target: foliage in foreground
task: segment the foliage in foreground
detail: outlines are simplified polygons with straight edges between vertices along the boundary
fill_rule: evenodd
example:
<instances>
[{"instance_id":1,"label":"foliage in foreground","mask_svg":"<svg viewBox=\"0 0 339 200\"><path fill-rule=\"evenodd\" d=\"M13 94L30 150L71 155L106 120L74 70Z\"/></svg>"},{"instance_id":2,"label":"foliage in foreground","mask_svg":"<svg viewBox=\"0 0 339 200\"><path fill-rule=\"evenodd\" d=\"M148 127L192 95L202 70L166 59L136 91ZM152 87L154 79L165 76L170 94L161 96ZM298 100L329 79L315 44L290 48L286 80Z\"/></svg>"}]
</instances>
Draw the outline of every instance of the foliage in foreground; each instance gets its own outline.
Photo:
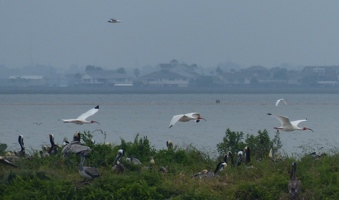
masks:
<instances>
[{"instance_id":1,"label":"foliage in foreground","mask_svg":"<svg viewBox=\"0 0 339 200\"><path fill-rule=\"evenodd\" d=\"M266 130L258 132L256 136L247 135L244 139L243 134L227 130L223 142L217 145L223 150L218 152L222 154L230 149L235 153L246 145L251 146L256 159L251 159L250 167L243 165L236 167L230 165L224 170L218 173L218 177L202 179L191 176L204 168L213 171L220 158L212 159L208 154L190 146L183 148L176 146L172 149L155 150L151 145L147 137L139 138L138 134L133 142L127 142L122 139L120 145L92 144L90 140L91 135L87 132L83 133L84 142L94 150L86 159L85 165L97 167L101 176L93 181L85 181L79 176L77 166L80 158L74 155L64 160L60 154L48 157L42 157L36 152L30 158L22 159L17 162L19 169L12 169L0 164L0 199L289 199L287 186L292 162L296 161L298 165L297 176L302 181L303 187L300 199L338 199L339 191L337 186L339 175L339 169L338 164L339 154L333 154L316 159L308 155L302 155L298 158L285 156L274 162L266 156L270 148L281 148L279 134L271 141ZM117 152L121 148L125 149L126 155L121 161L125 166L125 173L114 173L111 168ZM133 165L125 160L126 156L139 158L143 165ZM148 169L150 157L154 157L155 165L152 171ZM167 168L167 173L163 173L158 170L162 167Z\"/></svg>"}]
</instances>

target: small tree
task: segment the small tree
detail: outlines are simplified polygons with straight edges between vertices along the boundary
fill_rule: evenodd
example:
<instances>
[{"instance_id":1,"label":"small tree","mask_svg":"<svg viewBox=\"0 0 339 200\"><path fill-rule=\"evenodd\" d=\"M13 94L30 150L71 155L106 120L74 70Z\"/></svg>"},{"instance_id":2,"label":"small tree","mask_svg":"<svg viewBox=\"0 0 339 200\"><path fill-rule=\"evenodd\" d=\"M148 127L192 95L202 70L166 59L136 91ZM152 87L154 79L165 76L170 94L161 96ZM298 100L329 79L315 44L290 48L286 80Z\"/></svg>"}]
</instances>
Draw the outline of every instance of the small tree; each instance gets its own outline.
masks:
<instances>
[{"instance_id":1,"label":"small tree","mask_svg":"<svg viewBox=\"0 0 339 200\"><path fill-rule=\"evenodd\" d=\"M233 153L237 153L237 151L244 149L245 146L249 146L251 149L251 154L252 156L256 156L259 160L264 158L267 157L271 149L275 152L279 150L282 146L281 140L280 139L279 132L276 133L275 137L271 140L267 131L267 130L260 131L259 129L258 134L259 135L248 134L246 135L245 144L242 140L244 139L244 133L242 132L234 132L227 129L226 134L224 138L222 143L217 144L217 149L220 155L223 155L230 151Z\"/></svg>"},{"instance_id":2,"label":"small tree","mask_svg":"<svg viewBox=\"0 0 339 200\"><path fill-rule=\"evenodd\" d=\"M229 129L227 129L225 134L226 134L224 138L222 143L217 144L217 149L220 155L224 155L225 154L229 151L234 152L236 152L243 149L245 146L245 145L242 141L244 137L244 133L242 132L234 132Z\"/></svg>"},{"instance_id":3,"label":"small tree","mask_svg":"<svg viewBox=\"0 0 339 200\"><path fill-rule=\"evenodd\" d=\"M268 155L271 147L272 147L273 143L273 141L271 141L268 133L267 130L261 131L259 129L257 137L251 134L247 134L246 137L245 141L247 145L251 148L251 153L257 157L257 159L261 160L264 157Z\"/></svg>"}]
</instances>

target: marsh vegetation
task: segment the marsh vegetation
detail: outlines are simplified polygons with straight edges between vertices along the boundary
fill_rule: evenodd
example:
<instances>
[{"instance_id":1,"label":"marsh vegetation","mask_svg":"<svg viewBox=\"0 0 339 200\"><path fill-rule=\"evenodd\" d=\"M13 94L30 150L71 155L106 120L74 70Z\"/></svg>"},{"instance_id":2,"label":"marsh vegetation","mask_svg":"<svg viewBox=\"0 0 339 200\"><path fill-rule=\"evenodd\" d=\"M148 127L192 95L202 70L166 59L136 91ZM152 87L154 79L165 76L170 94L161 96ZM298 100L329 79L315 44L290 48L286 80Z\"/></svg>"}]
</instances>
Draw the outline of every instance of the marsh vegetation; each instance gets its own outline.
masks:
<instances>
[{"instance_id":1,"label":"marsh vegetation","mask_svg":"<svg viewBox=\"0 0 339 200\"><path fill-rule=\"evenodd\" d=\"M80 157L74 154L64 159L60 153L53 155L42 157L38 150L34 151L14 163L20 167L16 168L0 164L0 199L205 199L289 199L288 183L290 179L291 165L294 161L299 164L296 175L302 183L302 189L299 194L299 199L338 199L339 193L338 181L339 175L339 154L332 152L320 157L310 155L306 153L299 155L288 155L281 152L282 145L278 132L274 138L270 138L266 130L260 131L255 135L245 135L241 132L227 130L221 143L217 144L218 155L212 155L196 148L192 145L181 147L175 145L171 148L157 150L152 147L151 142L145 137L140 138L137 134L133 142L122 139L120 144L93 144L91 140L91 132L82 132L82 143L93 149L86 157L85 165L97 168L100 174L98 178L91 180L85 180L79 175L78 168ZM223 160L224 154L231 150L236 158L237 151L241 150L246 146L251 147L251 159L250 163L237 166L228 161L226 168L213 177L194 177L194 175L203 170L213 171L218 163ZM125 155L120 161L124 166L124 172L120 173L112 170L113 163L119 149L124 149ZM127 157L139 159L142 164L134 164L126 160ZM154 158L154 164L151 171L149 167L151 158ZM271 150L273 157L268 157ZM4 150L1 154L5 156L6 152Z\"/></svg>"}]
</instances>

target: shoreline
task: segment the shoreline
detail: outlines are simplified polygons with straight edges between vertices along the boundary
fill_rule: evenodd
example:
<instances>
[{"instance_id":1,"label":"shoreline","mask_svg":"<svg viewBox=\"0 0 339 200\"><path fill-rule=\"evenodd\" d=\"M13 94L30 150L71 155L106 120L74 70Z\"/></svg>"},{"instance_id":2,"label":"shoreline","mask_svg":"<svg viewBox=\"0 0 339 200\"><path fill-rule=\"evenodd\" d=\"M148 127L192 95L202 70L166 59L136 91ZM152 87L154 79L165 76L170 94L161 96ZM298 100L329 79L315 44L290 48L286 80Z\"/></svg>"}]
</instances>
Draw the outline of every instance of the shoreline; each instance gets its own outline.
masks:
<instances>
[{"instance_id":1,"label":"shoreline","mask_svg":"<svg viewBox=\"0 0 339 200\"><path fill-rule=\"evenodd\" d=\"M114 87L102 86L104 87L92 86L87 87L85 86L81 86L77 87L0 87L0 93L3 94L339 94L339 87L304 87L300 86L296 87L273 87L239 86L215 87L187 87L183 88L173 87Z\"/></svg>"}]
</instances>

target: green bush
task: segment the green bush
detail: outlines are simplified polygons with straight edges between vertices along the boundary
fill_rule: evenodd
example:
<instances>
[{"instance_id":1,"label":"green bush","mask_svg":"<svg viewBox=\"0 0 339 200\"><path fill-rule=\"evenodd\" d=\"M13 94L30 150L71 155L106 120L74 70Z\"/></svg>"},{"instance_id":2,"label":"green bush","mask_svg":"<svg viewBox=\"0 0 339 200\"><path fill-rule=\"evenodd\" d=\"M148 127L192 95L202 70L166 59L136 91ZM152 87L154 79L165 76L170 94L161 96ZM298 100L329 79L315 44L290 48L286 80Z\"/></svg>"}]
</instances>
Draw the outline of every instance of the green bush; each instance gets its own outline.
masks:
<instances>
[{"instance_id":1,"label":"green bush","mask_svg":"<svg viewBox=\"0 0 339 200\"><path fill-rule=\"evenodd\" d=\"M271 149L276 153L282 146L280 139L279 132L277 132L272 140L270 139L269 134L266 130L261 131L259 130L257 135L247 134L244 141L244 132L234 132L227 128L223 142L217 144L217 150L221 157L229 151L236 154L239 150L243 150L245 146L249 146L251 150L251 155L256 157L258 161L261 160L266 157L267 157Z\"/></svg>"},{"instance_id":2,"label":"green bush","mask_svg":"<svg viewBox=\"0 0 339 200\"><path fill-rule=\"evenodd\" d=\"M316 159L306 154L285 157L274 162L267 158L268 151L272 148L282 148L278 132L272 140L266 130L258 131L258 135L245 135L241 132L233 132L228 129L222 143L216 145L221 156L228 151L235 152L247 145L251 147L253 155L260 159L251 161L251 167L243 165L236 167L227 166L224 170L219 172L217 177L203 178L194 178L194 175L204 169L213 171L220 158L215 159L207 153L192 146L179 147L169 150L164 149L158 150L154 149L147 137L139 138L138 134L132 142L128 142L122 139L120 145L94 144L90 142L90 135L84 131L83 142L92 147L92 151L86 158L85 165L95 167L99 170L100 177L93 180L84 181L78 171L79 156L73 154L67 158L63 158L60 154L42 158L36 150L30 157L19 159L16 163L20 168L13 168L0 164L0 199L146 199L211 199L215 200L222 199L289 199L287 184L289 180L292 162L298 162L297 177L302 183L302 189L299 199L338 199L339 190L336 186L339 181L339 169L338 164L339 154L332 153ZM124 173L114 173L111 168L117 152L122 147L128 156L134 156L140 159L144 164L136 165L127 162L122 158L121 162L126 166ZM155 164L152 171L148 168L150 156L154 158ZM162 166L166 167L167 173L158 171Z\"/></svg>"}]
</instances>

